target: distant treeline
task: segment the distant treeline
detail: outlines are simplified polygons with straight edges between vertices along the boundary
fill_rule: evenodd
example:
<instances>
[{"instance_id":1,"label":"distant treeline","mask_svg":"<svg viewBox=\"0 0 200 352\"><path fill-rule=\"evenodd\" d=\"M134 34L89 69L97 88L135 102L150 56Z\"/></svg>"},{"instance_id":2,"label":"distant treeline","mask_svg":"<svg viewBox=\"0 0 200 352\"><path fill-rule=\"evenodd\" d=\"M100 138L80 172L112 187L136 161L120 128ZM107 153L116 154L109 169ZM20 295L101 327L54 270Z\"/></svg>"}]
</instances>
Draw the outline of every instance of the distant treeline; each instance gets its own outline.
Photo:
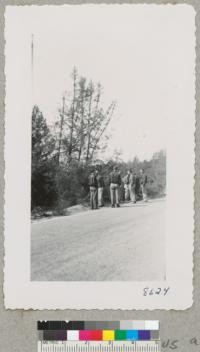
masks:
<instances>
[{"instance_id":1,"label":"distant treeline","mask_svg":"<svg viewBox=\"0 0 200 352\"><path fill-rule=\"evenodd\" d=\"M100 84L95 85L92 81L88 82L84 77L79 77L76 69L74 69L72 75L72 88L71 92L66 92L63 97L61 106L58 112L58 117L54 126L48 126L46 120L38 107L34 106L32 113L32 189L31 202L32 212L41 212L45 210L50 210L58 214L62 214L67 207L81 203L87 204L89 199L88 176L91 170L94 166L100 169L104 177L106 185L104 195L105 201L109 201L109 192L108 177L114 165L117 165L121 171L122 178L126 174L127 170L131 169L137 172L140 168L144 169L148 176L148 185L147 190L149 197L157 197L164 194L166 185L166 156L164 151L160 151L154 155L150 161L141 161L133 156L133 160L126 163L120 160L119 156L114 155L107 163L97 159L98 151L105 150L110 137L106 134L106 130L114 113L116 104L113 100L106 110L103 107L101 102L102 94L102 88Z\"/></svg>"}]
</instances>

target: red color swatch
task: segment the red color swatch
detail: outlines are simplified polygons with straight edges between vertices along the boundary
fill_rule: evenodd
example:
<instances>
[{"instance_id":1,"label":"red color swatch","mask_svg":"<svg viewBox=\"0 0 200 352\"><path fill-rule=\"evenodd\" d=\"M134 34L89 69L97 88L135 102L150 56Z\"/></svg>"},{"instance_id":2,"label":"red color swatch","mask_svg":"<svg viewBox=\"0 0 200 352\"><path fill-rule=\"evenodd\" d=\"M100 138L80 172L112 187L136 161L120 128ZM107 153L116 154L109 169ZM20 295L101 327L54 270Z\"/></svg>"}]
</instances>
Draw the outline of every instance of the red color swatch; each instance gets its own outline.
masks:
<instances>
[{"instance_id":1,"label":"red color swatch","mask_svg":"<svg viewBox=\"0 0 200 352\"><path fill-rule=\"evenodd\" d=\"M101 341L102 339L102 331L100 330L80 330L79 333L79 340L84 341L92 340L95 341L95 340L97 341Z\"/></svg>"}]
</instances>

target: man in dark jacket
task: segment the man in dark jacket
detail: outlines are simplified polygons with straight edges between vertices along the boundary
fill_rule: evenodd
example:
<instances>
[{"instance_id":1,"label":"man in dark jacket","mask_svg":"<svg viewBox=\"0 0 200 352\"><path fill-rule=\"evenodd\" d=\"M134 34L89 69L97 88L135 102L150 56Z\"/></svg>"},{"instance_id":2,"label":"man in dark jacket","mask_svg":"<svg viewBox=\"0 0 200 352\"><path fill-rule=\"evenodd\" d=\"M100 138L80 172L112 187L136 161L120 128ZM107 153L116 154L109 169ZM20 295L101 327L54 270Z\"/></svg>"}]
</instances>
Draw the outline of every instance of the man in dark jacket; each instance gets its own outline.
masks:
<instances>
[{"instance_id":1,"label":"man in dark jacket","mask_svg":"<svg viewBox=\"0 0 200 352\"><path fill-rule=\"evenodd\" d=\"M119 202L119 188L121 184L121 176L117 166L114 166L113 170L110 175L109 178L110 189L111 205L113 207L115 207L115 205L118 207L120 207Z\"/></svg>"},{"instance_id":2,"label":"man in dark jacket","mask_svg":"<svg viewBox=\"0 0 200 352\"><path fill-rule=\"evenodd\" d=\"M90 203L92 211L94 209L98 209L98 204L97 193L97 189L98 185L97 180L95 173L95 172L96 171L92 170L89 176L89 182L88 182L90 189Z\"/></svg>"},{"instance_id":3,"label":"man in dark jacket","mask_svg":"<svg viewBox=\"0 0 200 352\"><path fill-rule=\"evenodd\" d=\"M138 174L136 174L135 187L136 201L140 199L141 197L141 189L140 182L140 178Z\"/></svg>"},{"instance_id":4,"label":"man in dark jacket","mask_svg":"<svg viewBox=\"0 0 200 352\"><path fill-rule=\"evenodd\" d=\"M104 203L103 198L103 193L105 184L104 181L103 177L99 171L97 169L96 171L97 184L98 188L98 205L99 207L103 207Z\"/></svg>"},{"instance_id":5,"label":"man in dark jacket","mask_svg":"<svg viewBox=\"0 0 200 352\"><path fill-rule=\"evenodd\" d=\"M147 202L147 192L146 188L147 182L147 176L142 168L140 171L139 177L140 181L140 185L142 194L143 201Z\"/></svg>"}]
</instances>

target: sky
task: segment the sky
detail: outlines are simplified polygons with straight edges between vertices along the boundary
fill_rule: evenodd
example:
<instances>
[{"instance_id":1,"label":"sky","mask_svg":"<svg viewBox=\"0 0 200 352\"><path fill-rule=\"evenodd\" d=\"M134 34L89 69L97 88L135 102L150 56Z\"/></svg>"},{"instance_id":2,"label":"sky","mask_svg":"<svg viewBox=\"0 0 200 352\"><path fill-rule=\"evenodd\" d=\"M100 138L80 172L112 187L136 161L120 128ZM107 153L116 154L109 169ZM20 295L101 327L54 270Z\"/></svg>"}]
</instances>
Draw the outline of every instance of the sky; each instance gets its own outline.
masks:
<instances>
[{"instance_id":1,"label":"sky","mask_svg":"<svg viewBox=\"0 0 200 352\"><path fill-rule=\"evenodd\" d=\"M194 29L188 19L189 5L64 5L62 6L25 6L7 10L7 23L12 24L12 28L15 32L15 45L18 51L25 55L31 72L31 35L34 34L33 102L38 105L49 124L53 123L57 116L58 107L60 106L63 92L71 89L72 85L70 75L74 66L78 69L79 74L96 82L100 81L104 89L103 103L106 107L113 100L117 100L117 107L108 130L111 136L105 157L110 156L116 149L121 151L123 160L133 159L136 155L142 160L151 158L152 154L158 150L167 148L170 137L170 124L184 108L184 102L190 92L189 87L193 79L192 75L194 55Z\"/></svg>"}]
</instances>

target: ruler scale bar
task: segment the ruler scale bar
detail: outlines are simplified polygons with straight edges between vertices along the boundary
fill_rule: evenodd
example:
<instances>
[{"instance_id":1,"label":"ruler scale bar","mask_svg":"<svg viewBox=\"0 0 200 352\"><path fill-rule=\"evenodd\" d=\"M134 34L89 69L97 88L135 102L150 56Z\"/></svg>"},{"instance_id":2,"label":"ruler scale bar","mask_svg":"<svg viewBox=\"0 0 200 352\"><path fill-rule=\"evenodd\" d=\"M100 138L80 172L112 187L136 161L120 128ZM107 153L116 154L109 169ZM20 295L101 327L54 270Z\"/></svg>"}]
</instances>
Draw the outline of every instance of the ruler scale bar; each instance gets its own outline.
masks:
<instances>
[{"instance_id":1,"label":"ruler scale bar","mask_svg":"<svg viewBox=\"0 0 200 352\"><path fill-rule=\"evenodd\" d=\"M69 341L61 342L56 342L51 341L47 342L39 341L38 344L38 352L160 352L160 341L149 341L148 343L144 341L138 341L134 343L128 342L119 342L113 341L108 343L102 342L85 342L77 344L73 342L67 342Z\"/></svg>"},{"instance_id":2,"label":"ruler scale bar","mask_svg":"<svg viewBox=\"0 0 200 352\"><path fill-rule=\"evenodd\" d=\"M161 352L159 329L159 321L152 321L147 321L86 321L42 321L38 322L38 352Z\"/></svg>"}]
</instances>

